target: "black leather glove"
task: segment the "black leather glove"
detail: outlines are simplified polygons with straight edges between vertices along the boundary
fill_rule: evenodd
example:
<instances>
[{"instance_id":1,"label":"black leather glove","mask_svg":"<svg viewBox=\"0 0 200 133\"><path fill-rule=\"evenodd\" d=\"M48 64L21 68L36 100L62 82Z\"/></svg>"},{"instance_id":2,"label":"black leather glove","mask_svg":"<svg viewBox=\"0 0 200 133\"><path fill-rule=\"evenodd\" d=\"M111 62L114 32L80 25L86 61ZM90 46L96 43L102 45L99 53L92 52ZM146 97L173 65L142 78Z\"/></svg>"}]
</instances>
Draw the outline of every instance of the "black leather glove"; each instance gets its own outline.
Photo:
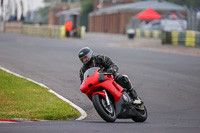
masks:
<instances>
[{"instance_id":1,"label":"black leather glove","mask_svg":"<svg viewBox=\"0 0 200 133\"><path fill-rule=\"evenodd\" d=\"M116 72L116 70L112 68L110 68L106 71L109 73L115 74Z\"/></svg>"},{"instance_id":2,"label":"black leather glove","mask_svg":"<svg viewBox=\"0 0 200 133\"><path fill-rule=\"evenodd\" d=\"M123 75L119 73L117 73L113 76L115 76L115 80L118 81L120 79L122 79Z\"/></svg>"}]
</instances>

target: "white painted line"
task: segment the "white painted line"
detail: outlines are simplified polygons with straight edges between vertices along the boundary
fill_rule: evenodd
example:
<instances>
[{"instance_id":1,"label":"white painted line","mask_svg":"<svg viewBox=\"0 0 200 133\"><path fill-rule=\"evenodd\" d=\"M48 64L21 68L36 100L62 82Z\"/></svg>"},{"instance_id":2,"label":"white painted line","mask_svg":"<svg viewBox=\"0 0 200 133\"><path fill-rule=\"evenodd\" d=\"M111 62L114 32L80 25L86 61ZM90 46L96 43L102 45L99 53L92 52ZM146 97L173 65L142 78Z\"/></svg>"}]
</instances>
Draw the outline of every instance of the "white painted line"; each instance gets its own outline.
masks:
<instances>
[{"instance_id":1,"label":"white painted line","mask_svg":"<svg viewBox=\"0 0 200 133\"><path fill-rule=\"evenodd\" d=\"M2 70L14 75L21 78L25 79L41 86L48 89L48 91L52 93L58 97L59 98L68 103L76 109L81 113L81 116L75 120L82 120L86 118L87 117L87 113L81 108L70 101L57 93L54 91L50 89L45 85L36 81L33 80L29 78L27 78L23 76L13 72L7 69L0 66L0 70L1 68Z\"/></svg>"}]
</instances>

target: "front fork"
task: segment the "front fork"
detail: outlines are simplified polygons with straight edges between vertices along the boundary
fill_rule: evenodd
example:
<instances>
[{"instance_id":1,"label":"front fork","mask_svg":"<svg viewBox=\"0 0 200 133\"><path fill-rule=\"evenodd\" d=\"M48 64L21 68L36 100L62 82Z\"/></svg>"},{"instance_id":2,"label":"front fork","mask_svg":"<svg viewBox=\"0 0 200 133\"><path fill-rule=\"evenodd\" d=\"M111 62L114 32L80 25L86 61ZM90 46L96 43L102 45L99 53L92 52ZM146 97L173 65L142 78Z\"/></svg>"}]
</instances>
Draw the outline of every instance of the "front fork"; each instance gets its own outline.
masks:
<instances>
[{"instance_id":1,"label":"front fork","mask_svg":"<svg viewBox=\"0 0 200 133\"><path fill-rule=\"evenodd\" d=\"M107 90L102 90L105 92L106 98L106 102L109 107L111 105L110 102L108 95L106 91Z\"/></svg>"},{"instance_id":2,"label":"front fork","mask_svg":"<svg viewBox=\"0 0 200 133\"><path fill-rule=\"evenodd\" d=\"M105 89L102 91L98 91L92 94L93 95L98 94L102 95L105 99L106 104L108 104L105 106L110 106L111 104L110 100L107 93Z\"/></svg>"}]
</instances>

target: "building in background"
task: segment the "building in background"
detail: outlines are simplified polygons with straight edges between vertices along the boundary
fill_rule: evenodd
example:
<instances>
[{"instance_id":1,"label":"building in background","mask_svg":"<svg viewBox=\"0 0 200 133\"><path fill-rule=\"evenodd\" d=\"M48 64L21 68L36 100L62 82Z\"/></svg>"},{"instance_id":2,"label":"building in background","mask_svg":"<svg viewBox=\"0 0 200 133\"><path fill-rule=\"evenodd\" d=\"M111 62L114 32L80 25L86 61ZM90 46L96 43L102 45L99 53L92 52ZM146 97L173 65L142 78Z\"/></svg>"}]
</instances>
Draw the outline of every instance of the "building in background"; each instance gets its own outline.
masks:
<instances>
[{"instance_id":1,"label":"building in background","mask_svg":"<svg viewBox=\"0 0 200 133\"><path fill-rule=\"evenodd\" d=\"M65 22L65 20L70 18L75 23L77 23L78 20L77 19L80 13L80 9L81 5L82 2L86 0L61 0L57 2L50 10L48 15L49 21L48 19L48 24L53 25L63 25Z\"/></svg>"},{"instance_id":2,"label":"building in background","mask_svg":"<svg viewBox=\"0 0 200 133\"><path fill-rule=\"evenodd\" d=\"M94 0L94 9L95 9L89 16L89 31L92 32L98 32L113 33L117 33L124 34L126 30L126 27L129 22L130 19L137 14L142 11L146 10L147 8L151 8L155 10L157 12L162 15L165 14L170 11L176 11L186 16L187 12L185 7L183 6L168 2L159 0L159 1L154 0L152 1L143 1L137 2L133 0L105 0L101 3L100 0ZM103 6L98 5L100 4Z\"/></svg>"},{"instance_id":3,"label":"building in background","mask_svg":"<svg viewBox=\"0 0 200 133\"><path fill-rule=\"evenodd\" d=\"M124 4L136 2L138 0L94 0L94 8L93 6L94 11L95 11L105 8L117 5L118 4Z\"/></svg>"},{"instance_id":4,"label":"building in background","mask_svg":"<svg viewBox=\"0 0 200 133\"><path fill-rule=\"evenodd\" d=\"M48 24L51 25L59 25L59 17L56 16L57 13L63 11L71 9L70 8L68 4L64 2L60 2L62 3L55 4L54 7L53 7L49 10L48 17Z\"/></svg>"},{"instance_id":5,"label":"building in background","mask_svg":"<svg viewBox=\"0 0 200 133\"><path fill-rule=\"evenodd\" d=\"M59 19L59 25L64 25L67 20L70 20L73 24L72 31L76 32L79 24L80 18L80 14L81 8L79 7L77 8L73 8L68 10L62 11L57 13L56 15Z\"/></svg>"}]
</instances>

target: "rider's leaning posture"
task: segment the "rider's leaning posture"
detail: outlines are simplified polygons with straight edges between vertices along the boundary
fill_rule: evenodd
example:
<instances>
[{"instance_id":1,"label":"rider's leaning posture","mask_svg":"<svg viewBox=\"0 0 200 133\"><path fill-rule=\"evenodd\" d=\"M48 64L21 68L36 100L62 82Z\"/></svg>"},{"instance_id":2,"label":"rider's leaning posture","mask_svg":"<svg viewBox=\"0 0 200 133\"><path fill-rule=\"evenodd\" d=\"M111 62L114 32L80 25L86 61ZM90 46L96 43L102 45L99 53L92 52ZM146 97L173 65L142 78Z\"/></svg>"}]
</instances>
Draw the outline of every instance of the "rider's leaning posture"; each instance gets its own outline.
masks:
<instances>
[{"instance_id":1,"label":"rider's leaning posture","mask_svg":"<svg viewBox=\"0 0 200 133\"><path fill-rule=\"evenodd\" d=\"M99 68L104 70L102 71L105 71L109 73L112 73L114 77L115 81L116 82L124 88L126 88L128 92L129 92L134 104L142 104L142 101L138 96L136 92L133 88L131 83L127 76L121 75L123 74L118 73L118 66L113 63L109 57L101 55L97 55L95 56L92 50L88 47L85 47L81 49L78 54L80 60L83 64L83 65L80 70L80 74L79 72L81 83L83 82L83 77L86 70L92 67L101 67Z\"/></svg>"}]
</instances>

